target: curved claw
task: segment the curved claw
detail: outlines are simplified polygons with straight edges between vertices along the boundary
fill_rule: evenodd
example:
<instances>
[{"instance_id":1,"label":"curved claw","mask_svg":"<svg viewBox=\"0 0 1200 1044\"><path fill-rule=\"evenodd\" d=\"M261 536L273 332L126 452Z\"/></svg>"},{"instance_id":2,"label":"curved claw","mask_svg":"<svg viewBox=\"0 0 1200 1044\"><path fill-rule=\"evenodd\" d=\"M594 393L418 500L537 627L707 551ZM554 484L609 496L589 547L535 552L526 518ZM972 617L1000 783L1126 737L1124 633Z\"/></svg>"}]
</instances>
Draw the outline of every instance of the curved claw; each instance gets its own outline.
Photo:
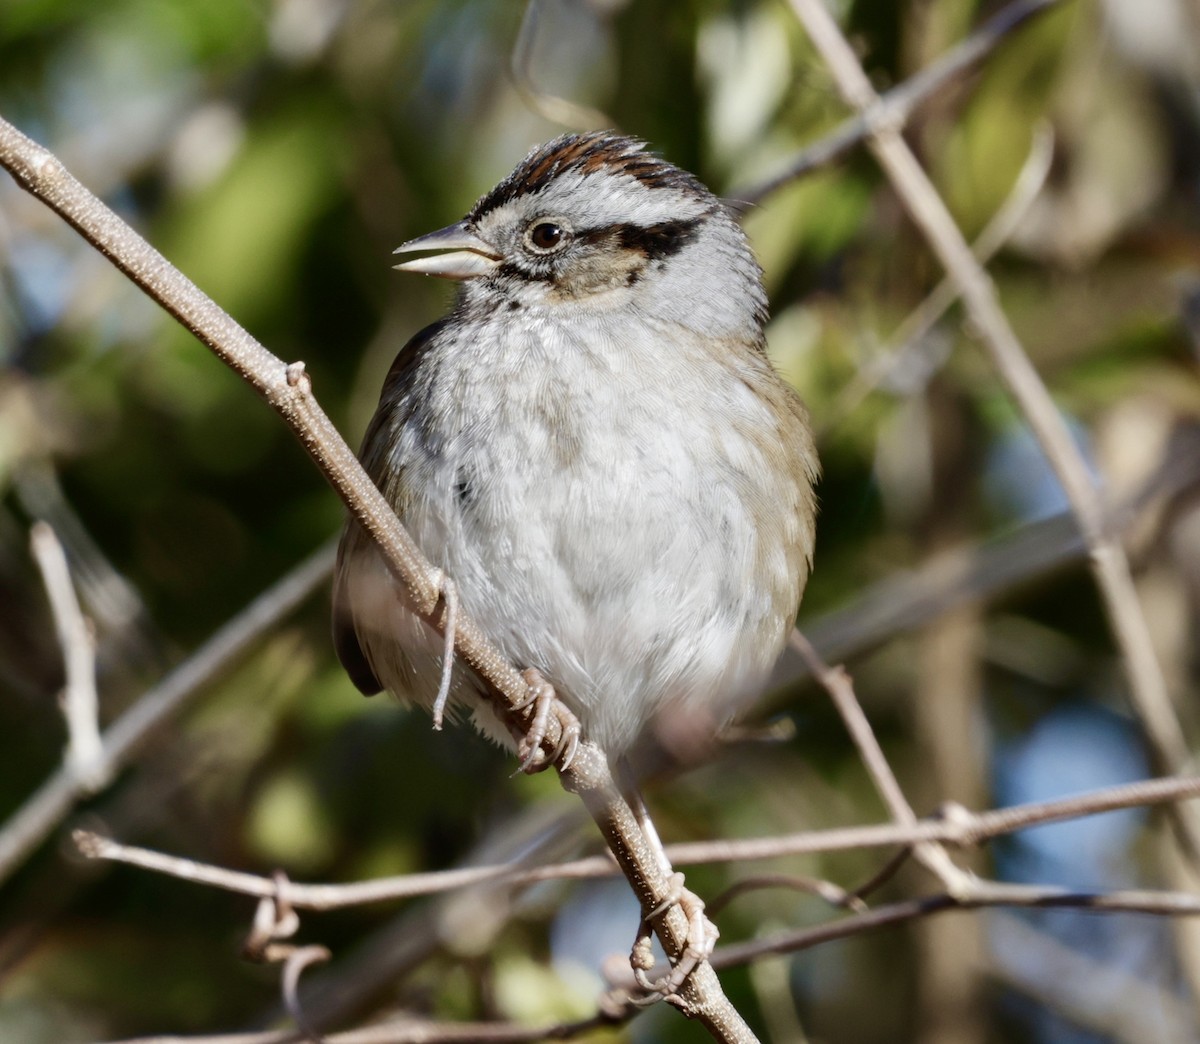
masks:
<instances>
[{"instance_id":1,"label":"curved claw","mask_svg":"<svg viewBox=\"0 0 1200 1044\"><path fill-rule=\"evenodd\" d=\"M528 728L519 745L520 761L518 771L530 774L542 771L557 763L565 770L574 759L580 743L581 727L576 716L560 701L552 684L535 668L529 668L521 673L532 694L517 709L533 706L533 713ZM560 725L560 740L552 756L548 758L542 752L541 745L546 735L552 711L556 714Z\"/></svg>"},{"instance_id":2,"label":"curved claw","mask_svg":"<svg viewBox=\"0 0 1200 1044\"><path fill-rule=\"evenodd\" d=\"M640 987L650 995L639 1004L653 1003L659 1000L672 1000L695 969L712 955L719 935L718 929L705 915L705 905L697 895L686 888L683 874L678 872L671 875L669 895L653 910L648 913L639 926L639 934L631 952L631 961L634 977ZM648 922L676 905L680 906L688 921L688 930L685 948L667 975L652 981L647 973L654 963L649 951Z\"/></svg>"},{"instance_id":3,"label":"curved claw","mask_svg":"<svg viewBox=\"0 0 1200 1044\"><path fill-rule=\"evenodd\" d=\"M582 732L581 726L576 716L559 702L558 709L558 715L561 728L561 737L552 760L557 763L561 771L565 771L570 768L578 751L581 740Z\"/></svg>"}]
</instances>

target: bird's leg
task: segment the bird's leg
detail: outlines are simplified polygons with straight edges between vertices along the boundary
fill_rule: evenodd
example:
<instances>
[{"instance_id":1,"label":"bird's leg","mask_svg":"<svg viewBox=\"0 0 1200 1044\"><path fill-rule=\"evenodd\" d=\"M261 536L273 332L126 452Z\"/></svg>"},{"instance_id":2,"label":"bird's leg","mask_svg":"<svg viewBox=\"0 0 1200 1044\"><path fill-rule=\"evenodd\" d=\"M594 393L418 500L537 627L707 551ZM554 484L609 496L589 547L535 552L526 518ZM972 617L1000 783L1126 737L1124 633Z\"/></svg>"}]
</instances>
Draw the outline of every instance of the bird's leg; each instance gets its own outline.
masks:
<instances>
[{"instance_id":1,"label":"bird's leg","mask_svg":"<svg viewBox=\"0 0 1200 1044\"><path fill-rule=\"evenodd\" d=\"M457 623L458 605L457 588L452 579L440 570L439 587L445 607L442 673L439 688L432 709L433 728L439 731L442 727L445 708L449 697L453 670L454 648Z\"/></svg>"},{"instance_id":2,"label":"bird's leg","mask_svg":"<svg viewBox=\"0 0 1200 1044\"><path fill-rule=\"evenodd\" d=\"M544 770L557 761L565 771L573 760L580 742L581 728L577 718L558 697L553 685L535 668L529 668L522 672L522 677L531 690L531 696L515 708L520 710L532 705L532 713L527 730L519 740L518 753L521 758L519 770L529 774ZM546 734L551 713L556 713L561 727L561 739L552 758L545 759L541 751L541 744Z\"/></svg>"},{"instance_id":3,"label":"bird's leg","mask_svg":"<svg viewBox=\"0 0 1200 1044\"><path fill-rule=\"evenodd\" d=\"M662 872L668 878L669 894L657 907L643 916L630 958L634 976L640 986L656 999L673 997L695 968L711 956L719 936L718 928L704 915L705 905L700 897L686 887L684 874L674 871L639 791L627 777L624 787L627 799L652 853ZM649 946L649 922L676 904L689 920L686 947L667 976L652 981L647 973L654 964Z\"/></svg>"}]
</instances>

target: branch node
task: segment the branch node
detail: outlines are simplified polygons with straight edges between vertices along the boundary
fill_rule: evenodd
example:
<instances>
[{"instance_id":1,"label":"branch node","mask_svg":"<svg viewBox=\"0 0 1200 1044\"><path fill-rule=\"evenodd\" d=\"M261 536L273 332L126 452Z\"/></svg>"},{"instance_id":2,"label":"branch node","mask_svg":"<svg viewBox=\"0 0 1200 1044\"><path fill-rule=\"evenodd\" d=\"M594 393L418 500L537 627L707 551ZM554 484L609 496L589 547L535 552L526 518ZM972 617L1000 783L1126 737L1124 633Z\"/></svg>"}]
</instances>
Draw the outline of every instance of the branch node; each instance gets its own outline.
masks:
<instances>
[{"instance_id":1,"label":"branch node","mask_svg":"<svg viewBox=\"0 0 1200 1044\"><path fill-rule=\"evenodd\" d=\"M974 844L978 839L975 828L977 817L959 802L947 800L938 807L933 818L939 820L954 830L956 836L943 838L943 842L963 846Z\"/></svg>"},{"instance_id":2,"label":"branch node","mask_svg":"<svg viewBox=\"0 0 1200 1044\"><path fill-rule=\"evenodd\" d=\"M110 840L92 831L81 829L72 830L71 838L80 854L88 859L101 859L106 857L110 844Z\"/></svg>"},{"instance_id":3,"label":"branch node","mask_svg":"<svg viewBox=\"0 0 1200 1044\"><path fill-rule=\"evenodd\" d=\"M621 1022L627 1019L632 1006L629 990L623 986L614 986L614 988L604 991L597 999L598 1014L605 1019L614 1023ZM613 954L611 959L614 964L619 964L626 974L629 970L629 966L627 961L619 955ZM604 977L611 984L613 979L605 972Z\"/></svg>"},{"instance_id":4,"label":"branch node","mask_svg":"<svg viewBox=\"0 0 1200 1044\"><path fill-rule=\"evenodd\" d=\"M287 384L293 388L299 388L305 394L311 392L311 379L307 373L305 363L301 361L295 361L286 365L285 373Z\"/></svg>"},{"instance_id":5,"label":"branch node","mask_svg":"<svg viewBox=\"0 0 1200 1044\"><path fill-rule=\"evenodd\" d=\"M908 113L903 106L884 97L877 97L860 113L870 137L876 137L892 134L901 134L908 119Z\"/></svg>"}]
</instances>

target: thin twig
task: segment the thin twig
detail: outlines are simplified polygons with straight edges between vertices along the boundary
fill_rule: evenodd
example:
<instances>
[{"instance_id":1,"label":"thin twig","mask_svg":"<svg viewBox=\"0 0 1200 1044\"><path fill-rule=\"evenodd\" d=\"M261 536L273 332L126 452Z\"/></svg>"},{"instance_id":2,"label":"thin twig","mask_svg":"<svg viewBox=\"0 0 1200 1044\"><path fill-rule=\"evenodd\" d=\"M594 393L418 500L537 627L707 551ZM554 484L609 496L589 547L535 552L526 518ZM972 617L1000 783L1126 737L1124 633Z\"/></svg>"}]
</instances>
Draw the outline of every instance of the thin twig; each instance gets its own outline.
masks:
<instances>
[{"instance_id":1,"label":"thin twig","mask_svg":"<svg viewBox=\"0 0 1200 1044\"><path fill-rule=\"evenodd\" d=\"M931 842L967 847L1031 827L1123 809L1146 807L1200 797L1200 776L1140 781L1054 800L977 813L958 806L945 806L937 816L910 824L894 823L813 831L773 837L681 843L664 846L673 866L760 861L788 856L895 846L908 847ZM294 908L320 911L428 895L491 882L522 886L550 880L582 880L614 876L618 871L610 857L599 856L533 867L520 863L495 864L336 885L300 883L231 870L120 843L80 829L73 834L77 845L87 857L117 861L198 883L262 899L280 899Z\"/></svg>"},{"instance_id":2,"label":"thin twig","mask_svg":"<svg viewBox=\"0 0 1200 1044\"><path fill-rule=\"evenodd\" d=\"M745 965L769 955L791 954L834 940L856 936L890 926L952 910L970 910L993 907L1044 908L1071 908L1091 913L1128 912L1157 916L1200 916L1200 897L1191 894L1127 890L1102 893L1076 892L1054 887L1008 885L989 881L975 881L971 896L961 897L946 893L890 904L824 924L780 933L766 938L719 947L710 963L721 970ZM629 1009L603 1012L579 1022L532 1029L505 1024L393 1023L326 1036L327 1044L407 1044L481 1041L527 1042L569 1038L604 1025L612 1025L630 1016ZM118 1044L287 1044L297 1039L293 1033L263 1033L186 1037L157 1037L123 1041Z\"/></svg>"},{"instance_id":3,"label":"thin twig","mask_svg":"<svg viewBox=\"0 0 1200 1044\"><path fill-rule=\"evenodd\" d=\"M791 182L833 162L847 154L872 134L879 125L900 126L907 122L918 106L939 92L945 84L984 58L1011 33L1034 17L1059 4L1062 0L1018 0L1004 8L936 61L889 91L863 112L847 119L832 132L806 148L781 172L761 182L733 192L729 197L735 206L753 206Z\"/></svg>"},{"instance_id":4,"label":"thin twig","mask_svg":"<svg viewBox=\"0 0 1200 1044\"><path fill-rule=\"evenodd\" d=\"M868 394L891 374L898 372L926 342L929 332L958 298L958 284L947 275L904 320L891 337L891 347L883 347L841 391L823 419L822 436L854 410ZM1054 148L1054 134L1048 123L1035 129L1029 153L1008 196L972 245L972 252L979 263L986 264L1008 242L1040 192L1050 171Z\"/></svg>"},{"instance_id":5,"label":"thin twig","mask_svg":"<svg viewBox=\"0 0 1200 1044\"><path fill-rule=\"evenodd\" d=\"M40 519L52 526L70 561L72 581L100 640L116 643L123 655L132 655L142 662L153 662L160 643L138 591L109 561L65 497L57 475L48 462L39 461L21 466L12 476L13 489L18 503L28 517Z\"/></svg>"},{"instance_id":6,"label":"thin twig","mask_svg":"<svg viewBox=\"0 0 1200 1044\"><path fill-rule=\"evenodd\" d=\"M284 1005L295 1024L311 1044L324 1044L324 1039L320 1033L311 1026L298 996L299 981L304 970L314 964L326 962L330 959L331 953L326 947L318 945L311 945L296 948L285 958L281 981L281 989Z\"/></svg>"},{"instance_id":7,"label":"thin twig","mask_svg":"<svg viewBox=\"0 0 1200 1044\"><path fill-rule=\"evenodd\" d=\"M847 909L864 913L867 907L856 894L850 893L831 881L796 874L763 874L740 879L713 898L706 902L706 912L713 916L736 899L746 894L767 889L787 889L815 896L835 908Z\"/></svg>"},{"instance_id":8,"label":"thin twig","mask_svg":"<svg viewBox=\"0 0 1200 1044\"><path fill-rule=\"evenodd\" d=\"M1127 912L1161 916L1200 916L1200 897L1189 893L1130 890L1100 893L1078 892L1047 886L1015 886L976 880L969 894L960 897L949 892L879 907L829 923L781 933L772 937L722 947L714 954L713 964L720 969L738 966L771 954L791 954L831 941L861 934L914 919L952 910L973 910L987 907L1070 908L1099 913Z\"/></svg>"},{"instance_id":9,"label":"thin twig","mask_svg":"<svg viewBox=\"0 0 1200 1044\"><path fill-rule=\"evenodd\" d=\"M31 530L30 539L32 552L42 574L64 660L65 684L61 699L68 735L66 764L84 791L95 794L108 780L99 726L95 668L95 642L92 630L80 607L62 546L52 528L46 522L36 522Z\"/></svg>"},{"instance_id":10,"label":"thin twig","mask_svg":"<svg viewBox=\"0 0 1200 1044\"><path fill-rule=\"evenodd\" d=\"M902 791L858 701L849 675L843 667L831 668L824 663L815 649L799 630L793 629L789 641L809 666L814 676L830 695L852 738L872 780L896 822L909 828L917 825L917 817ZM935 842L922 842L914 847L914 856L943 882L946 888L957 895L968 887L967 874L954 864L943 848Z\"/></svg>"},{"instance_id":11,"label":"thin twig","mask_svg":"<svg viewBox=\"0 0 1200 1044\"><path fill-rule=\"evenodd\" d=\"M630 1019L637 1010L627 1007L619 1010L602 1011L581 1020L530 1027L512 1023L460 1023L414 1017L391 1020L372 1026L324 1035L325 1044L535 1044L540 1041L568 1040L583 1036L608 1026L616 1026ZM291 1031L264 1031L260 1032L189 1036L173 1035L135 1038L109 1042L109 1044L296 1044L304 1039Z\"/></svg>"},{"instance_id":12,"label":"thin twig","mask_svg":"<svg viewBox=\"0 0 1200 1044\"><path fill-rule=\"evenodd\" d=\"M905 846L899 850L868 878L849 892L848 894L861 901L865 900L894 878L899 871L908 861L912 856L912 846Z\"/></svg>"},{"instance_id":13,"label":"thin twig","mask_svg":"<svg viewBox=\"0 0 1200 1044\"><path fill-rule=\"evenodd\" d=\"M800 654L815 678L831 696L859 752L876 788L895 820L907 826L916 822L916 816L904 795L855 696L849 676L844 667L829 667L800 630L793 628L788 643Z\"/></svg>"},{"instance_id":14,"label":"thin twig","mask_svg":"<svg viewBox=\"0 0 1200 1044\"><path fill-rule=\"evenodd\" d=\"M614 126L611 118L601 111L575 103L565 98L542 91L535 85L532 71L534 51L538 35L539 0L528 0L510 57L510 73L515 87L522 100L533 112L556 124L572 130L589 130Z\"/></svg>"},{"instance_id":15,"label":"thin twig","mask_svg":"<svg viewBox=\"0 0 1200 1044\"><path fill-rule=\"evenodd\" d=\"M203 688L307 598L331 574L335 547L329 542L235 615L195 652L134 702L102 735L103 771L111 777L128 764L138 747ZM0 830L0 881L4 880L63 820L83 793L73 771L64 766L48 778Z\"/></svg>"},{"instance_id":16,"label":"thin twig","mask_svg":"<svg viewBox=\"0 0 1200 1044\"><path fill-rule=\"evenodd\" d=\"M1058 936L1049 925L1040 926L1023 916L993 909L987 921L988 949L977 969L981 977L1031 999L1111 1044L1144 1044L1148 1041L1185 1041L1196 1039L1195 1008L1168 975L1157 984L1144 978L1144 970L1126 960L1121 952L1090 953Z\"/></svg>"},{"instance_id":17,"label":"thin twig","mask_svg":"<svg viewBox=\"0 0 1200 1044\"><path fill-rule=\"evenodd\" d=\"M958 284L970 321L1060 480L1088 547L1090 562L1128 678L1132 702L1159 770L1173 774L1182 773L1190 762L1189 748L1171 702L1124 551L1107 527L1104 505L1086 464L1063 419L999 305L994 284L976 261L948 210L895 125L877 121L867 141L911 215L947 271ZM863 114L874 111L880 100L852 49L821 0L789 0L830 69L846 102ZM1176 820L1193 858L1200 854L1200 828L1193 817Z\"/></svg>"}]
</instances>

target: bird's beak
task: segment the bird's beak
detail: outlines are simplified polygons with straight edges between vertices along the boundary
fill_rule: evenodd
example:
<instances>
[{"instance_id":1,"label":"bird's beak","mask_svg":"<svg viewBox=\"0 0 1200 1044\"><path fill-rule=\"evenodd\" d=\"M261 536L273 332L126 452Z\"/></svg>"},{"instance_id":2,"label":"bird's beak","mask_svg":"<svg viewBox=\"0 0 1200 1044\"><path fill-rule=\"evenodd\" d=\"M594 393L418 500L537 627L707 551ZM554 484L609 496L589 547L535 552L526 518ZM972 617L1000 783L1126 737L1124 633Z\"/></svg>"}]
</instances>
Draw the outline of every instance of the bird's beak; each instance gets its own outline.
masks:
<instances>
[{"instance_id":1,"label":"bird's beak","mask_svg":"<svg viewBox=\"0 0 1200 1044\"><path fill-rule=\"evenodd\" d=\"M396 270L453 279L468 279L489 275L498 267L501 257L495 248L480 238L463 221L404 243L394 253L406 253L429 250L451 251L414 259L394 266Z\"/></svg>"}]
</instances>

